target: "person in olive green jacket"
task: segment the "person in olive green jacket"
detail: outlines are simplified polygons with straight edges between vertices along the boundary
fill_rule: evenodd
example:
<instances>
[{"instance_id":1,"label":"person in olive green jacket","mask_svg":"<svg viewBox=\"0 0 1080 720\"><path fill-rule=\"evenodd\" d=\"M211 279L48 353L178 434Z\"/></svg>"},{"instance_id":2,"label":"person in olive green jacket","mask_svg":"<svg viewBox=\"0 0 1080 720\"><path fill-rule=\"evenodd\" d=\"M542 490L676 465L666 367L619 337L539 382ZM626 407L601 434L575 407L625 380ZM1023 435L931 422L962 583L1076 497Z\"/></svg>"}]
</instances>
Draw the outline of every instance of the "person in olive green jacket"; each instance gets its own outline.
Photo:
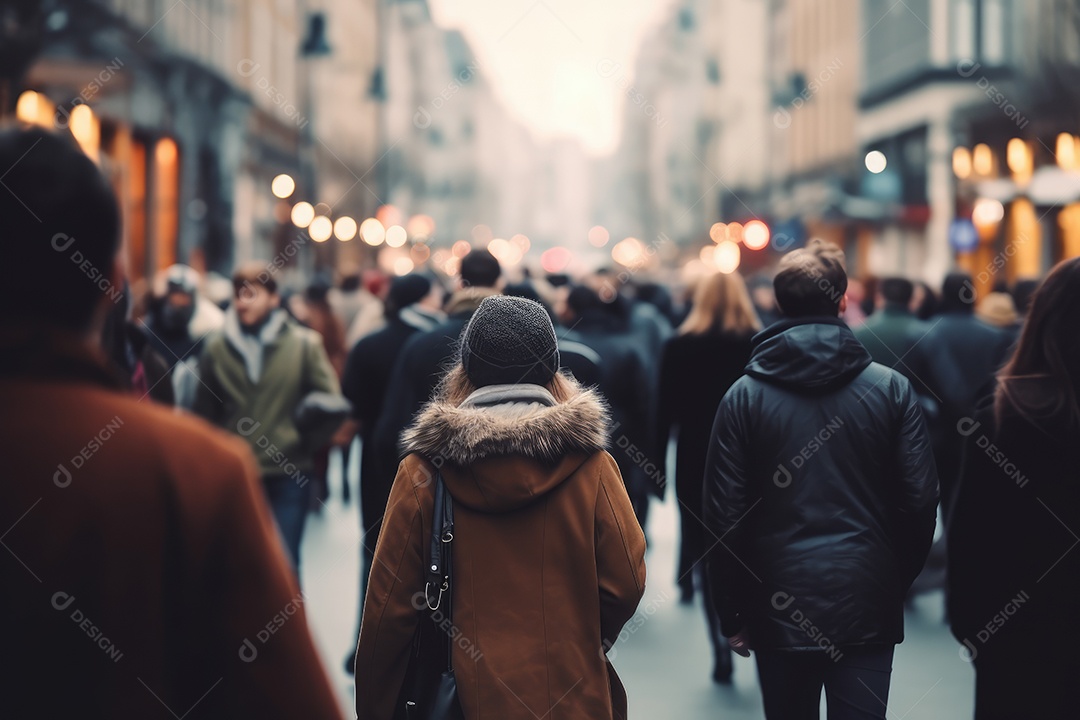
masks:
<instances>
[{"instance_id":1,"label":"person in olive green jacket","mask_svg":"<svg viewBox=\"0 0 1080 720\"><path fill-rule=\"evenodd\" d=\"M296 407L311 392L340 393L339 382L317 333L293 322L281 307L277 284L264 264L255 263L239 267L233 276L234 304L226 313L225 326L206 341L200 361L200 384L193 409L196 413L247 440L258 460L266 493L293 565L299 576L299 551L310 497L314 447L306 445L294 418Z\"/></svg>"}]
</instances>

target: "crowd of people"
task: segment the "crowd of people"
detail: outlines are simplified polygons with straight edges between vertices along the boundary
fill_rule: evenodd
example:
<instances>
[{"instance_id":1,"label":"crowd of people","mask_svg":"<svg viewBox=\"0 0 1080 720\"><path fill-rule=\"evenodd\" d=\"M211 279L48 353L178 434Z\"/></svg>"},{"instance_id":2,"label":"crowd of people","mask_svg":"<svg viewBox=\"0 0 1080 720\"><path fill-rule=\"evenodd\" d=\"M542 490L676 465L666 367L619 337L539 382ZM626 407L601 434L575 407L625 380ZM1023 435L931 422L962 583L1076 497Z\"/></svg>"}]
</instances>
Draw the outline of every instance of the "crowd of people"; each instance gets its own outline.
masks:
<instances>
[{"instance_id":1,"label":"crowd of people","mask_svg":"<svg viewBox=\"0 0 1080 720\"><path fill-rule=\"evenodd\" d=\"M1070 445L1080 438L1080 346L1070 324L1080 315L1080 259L1063 262L1043 281L999 285L980 299L968 273L947 275L939 292L900 276L861 282L849 278L841 250L819 240L784 256L771 276L714 273L679 293L618 271L508 278L494 256L480 248L463 257L456 277L348 272L287 293L270 262L240 264L223 295L190 267L175 265L133 293L122 278L117 202L95 165L62 140L37 130L0 133L0 162L12 192L0 196L10 261L20 269L3 286L0 432L5 439L3 613L20 658L6 704L16 717L69 713L143 718L199 706L198 717L339 717L305 623L298 576L306 517L327 499L329 456L359 450L359 478L344 477L344 500L356 480L362 528L358 645L345 664L355 675L358 718L401 718L421 619L430 610L429 544L443 487L453 502L453 572L446 571L449 653L465 718L518 717L522 707L577 717L626 717L628 698L605 655L644 593L648 505L671 491L680 508L678 586L685 604L701 593L718 684L732 680L732 653L755 654L767 718L816 718L823 687L832 718L884 718L894 646L903 640L903 602L915 591L945 585L952 631L976 668L976 718L1070 717L1069 682L1080 667L1048 650L1080 635L1070 599L1080 562L1072 553L1080 516ZM69 693L50 691L58 661L71 671ZM939 497L944 530L934 542Z\"/></svg>"}]
</instances>

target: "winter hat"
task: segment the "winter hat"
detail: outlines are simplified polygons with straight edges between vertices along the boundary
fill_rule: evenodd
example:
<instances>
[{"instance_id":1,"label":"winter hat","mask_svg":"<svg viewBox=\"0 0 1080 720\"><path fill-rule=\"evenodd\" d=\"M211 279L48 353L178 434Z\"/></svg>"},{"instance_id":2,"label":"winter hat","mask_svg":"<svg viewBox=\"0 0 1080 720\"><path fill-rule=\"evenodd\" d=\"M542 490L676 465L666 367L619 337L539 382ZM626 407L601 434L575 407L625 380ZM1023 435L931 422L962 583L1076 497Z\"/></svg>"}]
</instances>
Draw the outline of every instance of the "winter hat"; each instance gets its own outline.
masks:
<instances>
[{"instance_id":1,"label":"winter hat","mask_svg":"<svg viewBox=\"0 0 1080 720\"><path fill-rule=\"evenodd\" d=\"M560 362L556 336L550 317L542 305L524 298L497 295L484 298L461 335L461 361L467 377L477 387L501 384L547 384L559 370Z\"/></svg>"},{"instance_id":2,"label":"winter hat","mask_svg":"<svg viewBox=\"0 0 1080 720\"><path fill-rule=\"evenodd\" d=\"M395 309L400 310L421 300L431 291L432 281L423 275L413 273L394 279L388 292L387 300Z\"/></svg>"}]
</instances>

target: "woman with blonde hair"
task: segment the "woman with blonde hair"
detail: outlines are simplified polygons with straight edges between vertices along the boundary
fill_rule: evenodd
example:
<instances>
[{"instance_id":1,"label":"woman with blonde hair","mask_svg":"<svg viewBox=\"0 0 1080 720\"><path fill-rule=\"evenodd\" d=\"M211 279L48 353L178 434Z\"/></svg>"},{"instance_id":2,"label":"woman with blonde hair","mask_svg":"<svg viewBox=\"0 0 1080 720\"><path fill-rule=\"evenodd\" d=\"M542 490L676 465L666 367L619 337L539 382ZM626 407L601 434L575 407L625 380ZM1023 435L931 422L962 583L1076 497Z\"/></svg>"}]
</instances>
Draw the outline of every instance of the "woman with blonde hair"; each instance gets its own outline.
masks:
<instances>
[{"instance_id":1,"label":"woman with blonde hair","mask_svg":"<svg viewBox=\"0 0 1080 720\"><path fill-rule=\"evenodd\" d=\"M710 433L719 403L730 386L742 375L751 353L751 339L761 327L743 278L738 273L726 274L718 272L701 280L695 290L692 309L675 336L668 340L663 349L660 366L658 397L658 447L661 454L661 467L666 467L666 452L671 430L677 433L675 490L679 502L681 535L678 576L683 603L691 603L694 597L696 576L700 578L705 597L705 610L716 661L712 678L719 683L730 682L732 671L731 651L719 628L719 623L710 606L708 584L703 581L704 556L712 543L702 520L703 481Z\"/></svg>"},{"instance_id":2,"label":"woman with blonde hair","mask_svg":"<svg viewBox=\"0 0 1080 720\"><path fill-rule=\"evenodd\" d=\"M476 720L550 716L614 720L627 716L626 694L605 654L636 609L645 585L645 542L615 461L606 451L608 411L599 396L561 373L556 335L547 312L538 303L519 297L495 296L484 298L461 335L459 360L401 438L405 453L391 492L370 575L356 657L356 709L359 720L388 720L404 716L412 683L415 633L437 625L436 635L449 651L461 717ZM446 565L445 579L429 582L431 571ZM432 537L432 523L450 531Z\"/></svg>"}]
</instances>

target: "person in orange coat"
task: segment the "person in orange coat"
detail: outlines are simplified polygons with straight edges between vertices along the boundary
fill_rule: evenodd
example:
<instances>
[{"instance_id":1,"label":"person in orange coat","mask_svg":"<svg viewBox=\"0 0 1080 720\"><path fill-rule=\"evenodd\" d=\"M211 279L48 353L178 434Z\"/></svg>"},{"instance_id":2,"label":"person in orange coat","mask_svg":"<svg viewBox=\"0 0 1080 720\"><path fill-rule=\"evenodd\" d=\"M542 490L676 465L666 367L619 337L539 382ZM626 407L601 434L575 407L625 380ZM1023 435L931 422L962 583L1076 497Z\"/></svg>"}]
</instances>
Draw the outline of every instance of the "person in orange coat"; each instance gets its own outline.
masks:
<instances>
[{"instance_id":1,"label":"person in orange coat","mask_svg":"<svg viewBox=\"0 0 1080 720\"><path fill-rule=\"evenodd\" d=\"M6 657L1 714L9 718L216 719L237 718L338 720L342 715L309 635L301 596L284 557L259 486L257 464L245 444L189 417L122 392L100 349L101 330L122 282L118 259L120 219L115 197L97 167L72 144L39 130L0 130L0 172L9 191L0 193L1 238L6 260L19 270L0 286L0 455L4 470L0 490L0 619Z\"/></svg>"},{"instance_id":2,"label":"person in orange coat","mask_svg":"<svg viewBox=\"0 0 1080 720\"><path fill-rule=\"evenodd\" d=\"M473 720L538 717L603 719L627 717L627 696L605 654L634 613L645 589L645 541L614 459L605 450L608 412L597 394L560 373L555 331L543 306L524 298L493 296L484 299L463 332L460 359L403 437L406 455L395 479L371 572L356 657L356 709L359 720L389 720L396 715L413 636L422 612L426 553L430 536L436 472L440 470L454 507L452 606L453 663L464 717Z\"/></svg>"}]
</instances>

